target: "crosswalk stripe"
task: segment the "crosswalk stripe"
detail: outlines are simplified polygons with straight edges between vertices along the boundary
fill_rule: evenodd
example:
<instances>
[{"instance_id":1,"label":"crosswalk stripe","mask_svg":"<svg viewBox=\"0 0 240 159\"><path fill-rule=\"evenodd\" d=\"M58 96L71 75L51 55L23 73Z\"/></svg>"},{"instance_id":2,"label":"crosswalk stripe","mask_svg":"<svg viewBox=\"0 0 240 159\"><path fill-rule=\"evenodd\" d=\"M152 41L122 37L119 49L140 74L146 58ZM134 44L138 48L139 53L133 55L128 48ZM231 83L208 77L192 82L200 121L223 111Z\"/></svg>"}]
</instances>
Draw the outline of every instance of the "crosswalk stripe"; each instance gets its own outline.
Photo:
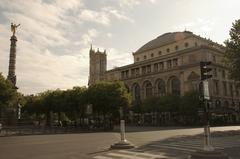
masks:
<instances>
[{"instance_id":1,"label":"crosswalk stripe","mask_svg":"<svg viewBox=\"0 0 240 159\"><path fill-rule=\"evenodd\" d=\"M129 159L146 159L141 157L136 156L132 156L124 154L114 153L109 153L106 155L110 156L121 157Z\"/></svg>"},{"instance_id":2,"label":"crosswalk stripe","mask_svg":"<svg viewBox=\"0 0 240 159\"><path fill-rule=\"evenodd\" d=\"M92 158L97 159L113 159L113 158L102 156L95 156Z\"/></svg>"},{"instance_id":3,"label":"crosswalk stripe","mask_svg":"<svg viewBox=\"0 0 240 159\"><path fill-rule=\"evenodd\" d=\"M151 154L150 153L138 152L139 153L135 152L123 150L120 150L120 152L129 154L138 155L149 157L163 157L163 156Z\"/></svg>"},{"instance_id":4,"label":"crosswalk stripe","mask_svg":"<svg viewBox=\"0 0 240 159\"><path fill-rule=\"evenodd\" d=\"M195 149L187 148L177 147L166 145L148 145L150 146L160 148L173 149L183 151L194 152L197 150Z\"/></svg>"}]
</instances>

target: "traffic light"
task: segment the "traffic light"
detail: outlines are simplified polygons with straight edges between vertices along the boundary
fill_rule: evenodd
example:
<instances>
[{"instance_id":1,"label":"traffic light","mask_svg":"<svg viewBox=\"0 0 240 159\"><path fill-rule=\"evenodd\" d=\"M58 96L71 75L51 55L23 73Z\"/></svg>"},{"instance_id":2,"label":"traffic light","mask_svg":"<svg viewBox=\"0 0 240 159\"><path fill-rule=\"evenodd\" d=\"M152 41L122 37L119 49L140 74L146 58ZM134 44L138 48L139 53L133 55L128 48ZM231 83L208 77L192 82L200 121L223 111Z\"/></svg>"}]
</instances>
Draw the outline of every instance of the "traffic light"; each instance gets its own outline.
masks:
<instances>
[{"instance_id":1,"label":"traffic light","mask_svg":"<svg viewBox=\"0 0 240 159\"><path fill-rule=\"evenodd\" d=\"M200 66L201 76L201 80L205 80L210 78L213 76L209 74L208 73L213 69L208 67L210 66L208 65L211 65L211 62L209 61L205 62L200 62Z\"/></svg>"}]
</instances>

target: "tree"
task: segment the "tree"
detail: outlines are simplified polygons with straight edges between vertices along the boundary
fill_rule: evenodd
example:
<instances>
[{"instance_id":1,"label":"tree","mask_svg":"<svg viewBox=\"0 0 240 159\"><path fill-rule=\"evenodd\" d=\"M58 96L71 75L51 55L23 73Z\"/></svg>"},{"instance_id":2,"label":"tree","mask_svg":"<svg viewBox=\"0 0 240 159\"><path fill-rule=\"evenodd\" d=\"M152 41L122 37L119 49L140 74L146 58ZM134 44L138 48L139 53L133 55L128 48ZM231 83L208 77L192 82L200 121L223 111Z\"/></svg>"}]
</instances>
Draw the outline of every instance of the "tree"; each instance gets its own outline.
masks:
<instances>
[{"instance_id":1,"label":"tree","mask_svg":"<svg viewBox=\"0 0 240 159\"><path fill-rule=\"evenodd\" d=\"M235 80L240 81L240 45L240 19L238 20L237 20L232 24L232 28L231 28L229 33L230 37L230 39L229 39L224 42L226 46L226 50L225 55L226 63L229 69L229 73L231 78Z\"/></svg>"},{"instance_id":2,"label":"tree","mask_svg":"<svg viewBox=\"0 0 240 159\"><path fill-rule=\"evenodd\" d=\"M4 114L5 116L6 114L6 109L11 107L12 106L16 106L15 103L16 105L17 99L17 92L15 88L11 82L4 78L4 77L0 72L0 120Z\"/></svg>"},{"instance_id":3,"label":"tree","mask_svg":"<svg viewBox=\"0 0 240 159\"><path fill-rule=\"evenodd\" d=\"M188 92L183 96L182 95L181 100L179 110L180 115L184 124L196 124L198 117L198 109L200 106L199 97L199 93L197 92Z\"/></svg>"},{"instance_id":4,"label":"tree","mask_svg":"<svg viewBox=\"0 0 240 159\"><path fill-rule=\"evenodd\" d=\"M125 111L129 105L131 101L131 97L126 88L123 82L118 81L116 82L100 82L96 84L90 86L88 90L88 98L89 104L92 104L94 114L99 117L103 116L103 122L106 122L107 117L111 121L117 117L115 116L119 116L119 111L120 107L124 108Z\"/></svg>"},{"instance_id":5,"label":"tree","mask_svg":"<svg viewBox=\"0 0 240 159\"><path fill-rule=\"evenodd\" d=\"M86 87L73 87L73 89L66 90L64 93L65 102L64 107L64 111L70 119L75 121L75 125L77 125L77 119L80 118L81 125L83 122L83 120L86 114L86 106L87 102L86 91L87 91Z\"/></svg>"}]
</instances>

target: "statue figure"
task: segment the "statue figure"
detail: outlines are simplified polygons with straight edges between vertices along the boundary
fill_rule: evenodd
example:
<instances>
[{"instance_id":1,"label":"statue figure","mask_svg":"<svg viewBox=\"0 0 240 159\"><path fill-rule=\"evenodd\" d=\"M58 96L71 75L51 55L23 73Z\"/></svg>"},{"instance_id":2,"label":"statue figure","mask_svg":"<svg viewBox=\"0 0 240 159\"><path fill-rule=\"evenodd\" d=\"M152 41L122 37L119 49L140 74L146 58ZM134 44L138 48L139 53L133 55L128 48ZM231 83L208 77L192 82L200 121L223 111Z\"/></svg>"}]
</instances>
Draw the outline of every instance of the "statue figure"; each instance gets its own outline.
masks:
<instances>
[{"instance_id":1,"label":"statue figure","mask_svg":"<svg viewBox=\"0 0 240 159\"><path fill-rule=\"evenodd\" d=\"M11 30L13 33L13 35L15 35L17 27L21 26L19 25L21 24L16 25L16 24L11 23Z\"/></svg>"}]
</instances>

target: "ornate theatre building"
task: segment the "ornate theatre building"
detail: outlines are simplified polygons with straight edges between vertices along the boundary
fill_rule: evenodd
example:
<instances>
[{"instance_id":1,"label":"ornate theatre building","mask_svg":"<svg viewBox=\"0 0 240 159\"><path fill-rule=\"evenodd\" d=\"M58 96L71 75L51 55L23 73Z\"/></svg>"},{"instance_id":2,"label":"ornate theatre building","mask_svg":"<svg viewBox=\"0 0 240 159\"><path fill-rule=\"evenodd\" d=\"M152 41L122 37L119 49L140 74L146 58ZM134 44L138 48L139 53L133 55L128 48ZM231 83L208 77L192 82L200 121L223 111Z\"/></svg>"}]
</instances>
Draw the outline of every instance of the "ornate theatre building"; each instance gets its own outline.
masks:
<instances>
[{"instance_id":1,"label":"ornate theatre building","mask_svg":"<svg viewBox=\"0 0 240 159\"><path fill-rule=\"evenodd\" d=\"M228 71L223 62L225 47L210 40L196 35L189 31L185 31L183 32L176 32L166 33L150 41L133 53L134 63L121 67L115 68L111 70L106 70L107 60L106 52L95 51L91 47L90 52L90 68L89 85L94 84L95 82L104 80L109 81L120 80L124 82L133 96L133 100L144 99L153 96L162 96L166 94L184 95L187 91L198 90L200 79L200 61L211 61L213 70L212 71L213 77L209 81L209 87L211 99L211 107L222 107L226 108L225 114L229 120L239 120L240 96L239 89L236 82L228 78Z\"/></svg>"}]
</instances>

